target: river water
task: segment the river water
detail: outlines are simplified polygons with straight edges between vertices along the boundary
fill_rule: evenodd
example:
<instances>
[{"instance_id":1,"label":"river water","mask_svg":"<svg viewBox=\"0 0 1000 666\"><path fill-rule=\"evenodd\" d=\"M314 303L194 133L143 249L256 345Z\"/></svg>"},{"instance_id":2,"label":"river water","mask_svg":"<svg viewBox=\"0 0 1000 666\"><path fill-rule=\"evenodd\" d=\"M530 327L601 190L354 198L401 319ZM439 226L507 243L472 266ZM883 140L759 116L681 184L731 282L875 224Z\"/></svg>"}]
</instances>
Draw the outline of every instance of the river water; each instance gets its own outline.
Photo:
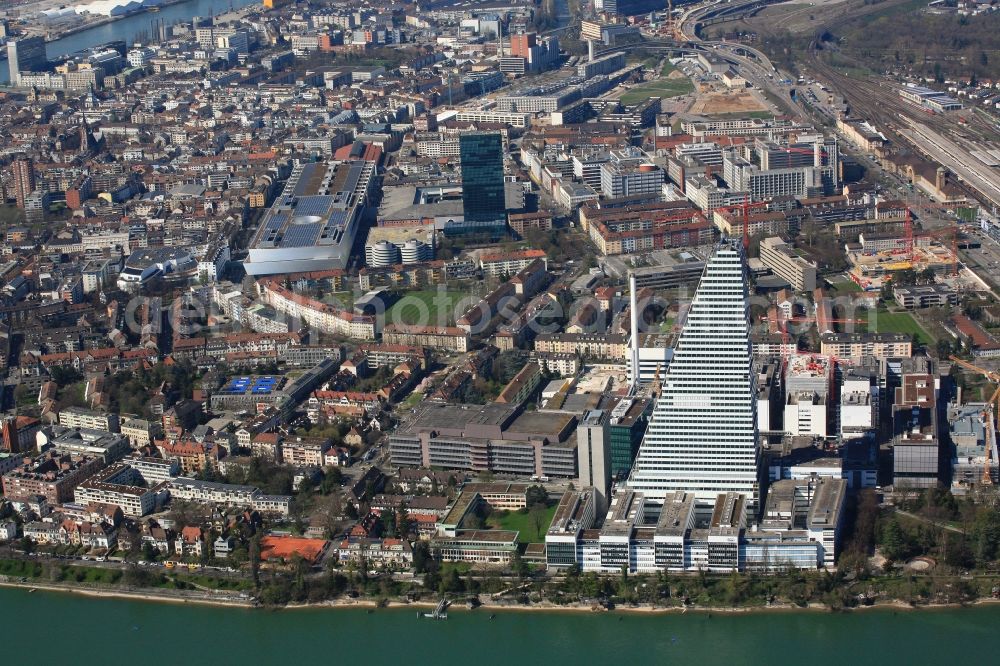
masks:
<instances>
[{"instance_id":1,"label":"river water","mask_svg":"<svg viewBox=\"0 0 1000 666\"><path fill-rule=\"evenodd\" d=\"M108 42L123 39L130 45L139 39L147 39L157 33L154 26L161 22L167 26L181 22L188 22L195 16L213 16L254 4L258 4L260 0L188 0L164 8L157 12L145 12L131 15L113 22L85 30L47 44L47 54L50 60ZM9 72L6 63L0 63L0 83L6 83L9 79Z\"/></svg>"},{"instance_id":2,"label":"river water","mask_svg":"<svg viewBox=\"0 0 1000 666\"><path fill-rule=\"evenodd\" d=\"M476 666L626 664L740 665L745 664L836 666L946 664L957 658L971 664L997 663L996 633L1000 622L1000 606L920 611L869 610L838 614L822 612L775 612L736 614L643 615L618 612L596 614L500 611L492 621L487 611L453 611L445 622L419 618L415 610L320 609L269 611L134 601L2 588L0 592L0 625L8 629L3 651L5 663L66 663L104 666L112 655L133 655L144 664L209 663L215 664L300 663L358 663L415 666L470 663Z\"/></svg>"}]
</instances>

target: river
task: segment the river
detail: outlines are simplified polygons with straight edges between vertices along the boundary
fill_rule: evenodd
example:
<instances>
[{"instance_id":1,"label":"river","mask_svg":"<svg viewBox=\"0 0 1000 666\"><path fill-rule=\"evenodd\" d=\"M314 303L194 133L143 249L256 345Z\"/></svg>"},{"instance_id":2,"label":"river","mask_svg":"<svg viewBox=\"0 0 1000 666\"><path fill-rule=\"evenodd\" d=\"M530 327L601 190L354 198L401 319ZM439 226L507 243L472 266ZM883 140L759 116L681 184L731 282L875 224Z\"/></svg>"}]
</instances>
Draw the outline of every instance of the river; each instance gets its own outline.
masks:
<instances>
[{"instance_id":1,"label":"river","mask_svg":"<svg viewBox=\"0 0 1000 666\"><path fill-rule=\"evenodd\" d=\"M209 663L216 664L297 663L354 663L426 666L467 662L477 666L545 664L583 666L591 664L807 664L814 666L913 664L945 664L957 658L976 664L996 663L995 631L1000 624L1000 606L920 611L869 610L838 614L822 612L776 612L710 615L697 613L660 615L615 612L596 614L501 611L491 620L485 611L452 611L447 622L418 618L415 610L320 609L269 611L135 601L3 588L0 592L0 625L8 629L3 653L6 663L63 662L84 665L105 665L113 655L132 655L144 664Z\"/></svg>"},{"instance_id":2,"label":"river","mask_svg":"<svg viewBox=\"0 0 1000 666\"><path fill-rule=\"evenodd\" d=\"M254 4L259 4L260 0L188 0L163 8L157 12L144 12L131 15L113 22L93 27L47 44L47 54L50 60L72 53L115 40L124 40L130 45L144 35L150 36L155 34L154 24L161 22L166 25L189 21L195 16L213 16ZM9 73L6 63L0 63L0 83L8 83Z\"/></svg>"}]
</instances>

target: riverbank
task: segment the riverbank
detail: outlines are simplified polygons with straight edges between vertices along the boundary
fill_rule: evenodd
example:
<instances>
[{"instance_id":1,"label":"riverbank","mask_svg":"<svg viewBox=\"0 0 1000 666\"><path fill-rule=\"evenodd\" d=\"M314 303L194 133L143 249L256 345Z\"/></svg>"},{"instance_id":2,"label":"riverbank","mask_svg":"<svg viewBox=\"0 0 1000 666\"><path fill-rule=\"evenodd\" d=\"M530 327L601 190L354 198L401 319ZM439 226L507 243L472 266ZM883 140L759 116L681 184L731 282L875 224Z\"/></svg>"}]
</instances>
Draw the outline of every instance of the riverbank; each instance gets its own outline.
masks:
<instances>
[{"instance_id":1,"label":"riverbank","mask_svg":"<svg viewBox=\"0 0 1000 666\"><path fill-rule=\"evenodd\" d=\"M119 588L96 589L68 583L0 581L0 587L15 588L61 593L100 598L113 598L163 603L208 605L213 606L251 608L256 604L250 599L243 600L231 597L227 598L190 591L179 591L172 593L150 589L134 590Z\"/></svg>"},{"instance_id":2,"label":"riverbank","mask_svg":"<svg viewBox=\"0 0 1000 666\"><path fill-rule=\"evenodd\" d=\"M154 7L143 7L122 15L101 17L90 21L83 22L61 29L54 33L50 31L42 34L47 44L52 43L88 30L110 25L129 18L158 12L162 9L186 2L189 0L163 0L161 4ZM29 36L36 36L30 33Z\"/></svg>"},{"instance_id":3,"label":"riverbank","mask_svg":"<svg viewBox=\"0 0 1000 666\"><path fill-rule=\"evenodd\" d=\"M464 602L456 601L449 607L449 611L478 611L487 612L593 614L618 613L641 615L666 615L705 614L734 615L788 613L828 613L872 610L897 611L943 610L1000 604L1000 599L983 598L965 603L943 603L911 604L902 600L878 601L872 604L833 610L821 604L813 603L803 606L786 603L763 606L720 607L716 606L690 606L617 605L610 609L594 604L556 604L549 602L521 604L481 598L480 606L469 609ZM94 598L105 598L182 605L188 604L245 609L292 610L340 609L389 610L414 609L420 611L435 609L437 602L420 600L408 602L345 597L318 602L292 603L278 607L263 606L251 598L241 598L231 594L184 590L167 592L151 589L100 588L84 587L79 584L8 581L0 581L0 587L70 594Z\"/></svg>"}]
</instances>

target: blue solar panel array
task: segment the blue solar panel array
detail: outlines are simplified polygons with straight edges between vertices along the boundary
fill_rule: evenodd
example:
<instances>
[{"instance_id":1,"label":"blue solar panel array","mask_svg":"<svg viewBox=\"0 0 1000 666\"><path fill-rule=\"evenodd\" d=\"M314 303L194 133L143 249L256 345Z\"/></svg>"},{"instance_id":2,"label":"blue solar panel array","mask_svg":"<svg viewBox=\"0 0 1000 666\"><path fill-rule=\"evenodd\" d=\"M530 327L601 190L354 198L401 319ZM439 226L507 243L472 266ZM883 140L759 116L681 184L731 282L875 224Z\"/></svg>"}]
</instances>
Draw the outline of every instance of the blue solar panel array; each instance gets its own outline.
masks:
<instances>
[{"instance_id":1,"label":"blue solar panel array","mask_svg":"<svg viewBox=\"0 0 1000 666\"><path fill-rule=\"evenodd\" d=\"M322 223L313 223L311 224L300 224L290 225L286 230L280 242L280 247L307 247L313 245L318 237L322 229Z\"/></svg>"},{"instance_id":2,"label":"blue solar panel array","mask_svg":"<svg viewBox=\"0 0 1000 666\"><path fill-rule=\"evenodd\" d=\"M264 395L272 393L277 387L281 379L275 376L262 376L256 377L242 376L232 378L227 382L221 390L221 393L239 395L248 393L253 394Z\"/></svg>"},{"instance_id":3,"label":"blue solar panel array","mask_svg":"<svg viewBox=\"0 0 1000 666\"><path fill-rule=\"evenodd\" d=\"M325 217L331 204L331 197L323 194L318 196L304 196L299 198L295 207L295 216L301 216L313 215Z\"/></svg>"},{"instance_id":4,"label":"blue solar panel array","mask_svg":"<svg viewBox=\"0 0 1000 666\"><path fill-rule=\"evenodd\" d=\"M278 381L277 377L269 376L255 378L251 391L253 394L269 394L274 390Z\"/></svg>"}]
</instances>

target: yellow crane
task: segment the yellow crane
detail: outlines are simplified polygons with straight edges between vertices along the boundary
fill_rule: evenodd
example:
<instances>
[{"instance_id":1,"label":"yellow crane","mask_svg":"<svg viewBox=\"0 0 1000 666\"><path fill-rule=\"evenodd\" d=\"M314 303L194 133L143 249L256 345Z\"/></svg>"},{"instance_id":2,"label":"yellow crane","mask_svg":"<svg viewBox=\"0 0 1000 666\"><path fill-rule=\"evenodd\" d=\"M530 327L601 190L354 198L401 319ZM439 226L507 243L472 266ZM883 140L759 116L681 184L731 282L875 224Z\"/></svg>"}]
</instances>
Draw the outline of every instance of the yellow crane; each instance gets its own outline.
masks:
<instances>
[{"instance_id":1,"label":"yellow crane","mask_svg":"<svg viewBox=\"0 0 1000 666\"><path fill-rule=\"evenodd\" d=\"M985 448L985 460L981 483L988 486L993 482L991 474L991 443L1000 427L1000 372L985 369L963 360L953 355L948 358L963 368L981 375L997 386L992 395L986 402L982 417L984 426ZM991 408L993 412L993 416L997 421L990 417Z\"/></svg>"}]
</instances>

